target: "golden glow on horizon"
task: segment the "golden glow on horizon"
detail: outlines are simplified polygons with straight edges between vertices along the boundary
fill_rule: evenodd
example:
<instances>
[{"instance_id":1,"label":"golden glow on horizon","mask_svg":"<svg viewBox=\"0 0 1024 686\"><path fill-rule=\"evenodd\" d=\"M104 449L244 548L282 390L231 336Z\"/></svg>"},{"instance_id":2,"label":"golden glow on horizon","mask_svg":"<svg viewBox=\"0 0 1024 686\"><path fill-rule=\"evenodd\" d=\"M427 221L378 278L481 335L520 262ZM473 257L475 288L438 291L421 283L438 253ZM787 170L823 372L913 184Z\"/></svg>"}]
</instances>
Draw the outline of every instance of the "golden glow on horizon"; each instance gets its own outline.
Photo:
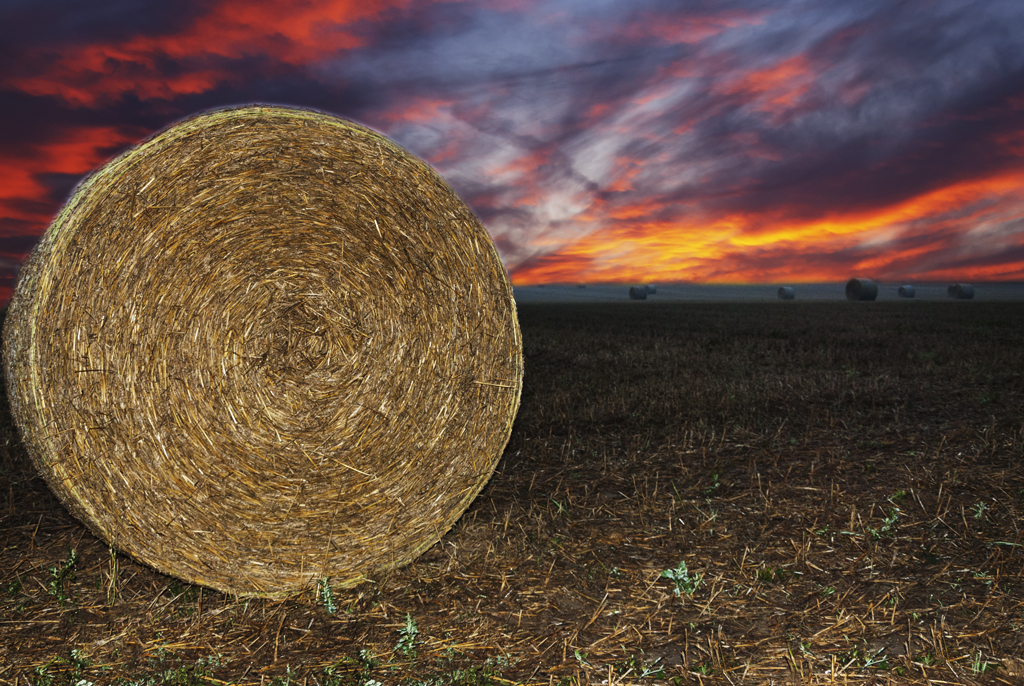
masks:
<instances>
[{"instance_id":1,"label":"golden glow on horizon","mask_svg":"<svg viewBox=\"0 0 1024 686\"><path fill-rule=\"evenodd\" d=\"M606 213L616 223L562 248L557 252L513 270L513 280L518 286L551 282L581 282L684 281L714 283L812 282L842 280L852 271L912 273L915 259L928 257L937 247L935 242L890 252L885 247L912 223L930 219L936 232L950 223L961 226L995 212L1004 220L1024 217L1020 202L1024 181L1024 171L1011 171L992 177L958 182L889 207L809 221L787 221L783 216L765 217L736 215L677 222L642 221L659 209L636 204ZM1024 262L959 270L934 270L922 272L916 278L1024 278ZM879 252L868 252L856 265L824 263L820 256L874 241L880 245Z\"/></svg>"}]
</instances>

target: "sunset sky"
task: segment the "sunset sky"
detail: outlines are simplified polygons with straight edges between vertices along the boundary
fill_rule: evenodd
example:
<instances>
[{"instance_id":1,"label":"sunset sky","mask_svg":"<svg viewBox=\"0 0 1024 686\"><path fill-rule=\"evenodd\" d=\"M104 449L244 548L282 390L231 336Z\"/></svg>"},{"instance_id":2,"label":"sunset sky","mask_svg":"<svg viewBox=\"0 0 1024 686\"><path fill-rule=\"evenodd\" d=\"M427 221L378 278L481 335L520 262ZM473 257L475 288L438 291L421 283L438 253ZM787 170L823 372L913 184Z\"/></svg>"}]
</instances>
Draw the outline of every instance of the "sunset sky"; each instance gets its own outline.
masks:
<instances>
[{"instance_id":1,"label":"sunset sky","mask_svg":"<svg viewBox=\"0 0 1024 686\"><path fill-rule=\"evenodd\" d=\"M13 271L40 236L79 179L113 155L184 116L215 107L258 102L312 107L360 122L392 138L436 168L472 207L489 230L517 285L551 282L674 281L749 283L836 281L856 275L891 281L1024 281L1024 3L1019 0L449 0L160 0L73 1L0 0L0 300L7 301Z\"/></svg>"}]
</instances>

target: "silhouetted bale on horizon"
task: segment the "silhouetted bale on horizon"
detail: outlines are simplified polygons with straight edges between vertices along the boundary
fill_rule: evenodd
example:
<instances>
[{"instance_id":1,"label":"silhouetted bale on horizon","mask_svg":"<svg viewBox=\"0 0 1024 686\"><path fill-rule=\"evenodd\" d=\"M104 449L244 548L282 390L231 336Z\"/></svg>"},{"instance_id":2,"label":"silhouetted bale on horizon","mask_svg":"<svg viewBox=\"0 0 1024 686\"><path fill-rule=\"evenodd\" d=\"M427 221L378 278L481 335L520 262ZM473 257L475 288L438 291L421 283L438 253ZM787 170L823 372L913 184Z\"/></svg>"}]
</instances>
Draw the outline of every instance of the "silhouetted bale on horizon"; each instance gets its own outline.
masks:
<instances>
[{"instance_id":1,"label":"silhouetted bale on horizon","mask_svg":"<svg viewBox=\"0 0 1024 686\"><path fill-rule=\"evenodd\" d=\"M904 285L899 287L898 292L899 297L904 298L914 298L916 293L914 285Z\"/></svg>"},{"instance_id":2,"label":"silhouetted bale on horizon","mask_svg":"<svg viewBox=\"0 0 1024 686\"><path fill-rule=\"evenodd\" d=\"M957 283L949 286L947 290L948 296L955 299L973 299L974 295L974 290L973 285Z\"/></svg>"},{"instance_id":3,"label":"silhouetted bale on horizon","mask_svg":"<svg viewBox=\"0 0 1024 686\"><path fill-rule=\"evenodd\" d=\"M777 294L779 299L784 300L793 300L795 297L795 292L793 288L788 286L784 286L779 288Z\"/></svg>"},{"instance_id":4,"label":"silhouetted bale on horizon","mask_svg":"<svg viewBox=\"0 0 1024 686\"><path fill-rule=\"evenodd\" d=\"M877 284L873 280L865 278L851 278L846 285L845 291L847 299L851 301L874 301L877 297L878 291Z\"/></svg>"}]
</instances>

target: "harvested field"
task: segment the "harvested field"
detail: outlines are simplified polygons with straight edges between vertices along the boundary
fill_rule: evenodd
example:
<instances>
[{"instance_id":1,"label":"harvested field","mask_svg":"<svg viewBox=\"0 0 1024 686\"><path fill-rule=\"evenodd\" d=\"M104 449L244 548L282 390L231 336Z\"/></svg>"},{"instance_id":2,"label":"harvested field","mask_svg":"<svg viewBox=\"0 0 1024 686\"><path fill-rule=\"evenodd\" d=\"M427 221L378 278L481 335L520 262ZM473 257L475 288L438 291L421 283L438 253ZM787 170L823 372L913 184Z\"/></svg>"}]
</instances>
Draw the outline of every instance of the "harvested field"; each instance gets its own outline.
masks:
<instances>
[{"instance_id":1,"label":"harvested field","mask_svg":"<svg viewBox=\"0 0 1024 686\"><path fill-rule=\"evenodd\" d=\"M111 551L61 508L32 467L5 413L0 468L0 684L470 684L1023 683L1024 675L1024 303L940 302L630 303L519 306L526 369L522 405L508 446L493 478L453 530L415 562L354 587L283 600L244 600L174 580Z\"/></svg>"}]
</instances>

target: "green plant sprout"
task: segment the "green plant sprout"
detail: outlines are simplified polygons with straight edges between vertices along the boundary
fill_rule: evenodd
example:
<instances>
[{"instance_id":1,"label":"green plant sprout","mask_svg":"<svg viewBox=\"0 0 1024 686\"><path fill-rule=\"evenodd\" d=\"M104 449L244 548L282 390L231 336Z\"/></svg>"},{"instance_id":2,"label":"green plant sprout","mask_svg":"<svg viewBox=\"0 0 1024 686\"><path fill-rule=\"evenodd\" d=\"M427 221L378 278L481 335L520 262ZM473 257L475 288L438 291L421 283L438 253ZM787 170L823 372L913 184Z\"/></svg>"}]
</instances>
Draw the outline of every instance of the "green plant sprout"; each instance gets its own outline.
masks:
<instances>
[{"instance_id":1,"label":"green plant sprout","mask_svg":"<svg viewBox=\"0 0 1024 686\"><path fill-rule=\"evenodd\" d=\"M324 577L320 579L320 598L323 606L328 613L332 615L336 613L337 607L332 588L331 589L329 577Z\"/></svg>"},{"instance_id":2,"label":"green plant sprout","mask_svg":"<svg viewBox=\"0 0 1024 686\"><path fill-rule=\"evenodd\" d=\"M703 579L704 575L702 574L691 576L687 568L685 561L681 561L676 569L669 569L661 571L661 577L672 580L675 585L675 594L679 596L683 595L692 596L699 587Z\"/></svg>"},{"instance_id":3,"label":"green plant sprout","mask_svg":"<svg viewBox=\"0 0 1024 686\"><path fill-rule=\"evenodd\" d=\"M704 495L707 496L711 495L721 487L719 472L714 472L711 477L712 483L704 489Z\"/></svg>"},{"instance_id":4,"label":"green plant sprout","mask_svg":"<svg viewBox=\"0 0 1024 686\"><path fill-rule=\"evenodd\" d=\"M408 659L415 659L417 655L415 649L416 645L420 642L418 638L419 634L419 630L417 625L411 614L407 613L405 626L398 630L400 637L395 649L401 653Z\"/></svg>"},{"instance_id":5,"label":"green plant sprout","mask_svg":"<svg viewBox=\"0 0 1024 686\"><path fill-rule=\"evenodd\" d=\"M51 578L47 588L49 595L55 598L61 606L65 605L70 600L69 596L65 591L65 582L74 581L74 568L78 560L77 554L75 549L70 549L68 559L58 566L51 566L49 570Z\"/></svg>"},{"instance_id":6,"label":"green plant sprout","mask_svg":"<svg viewBox=\"0 0 1024 686\"><path fill-rule=\"evenodd\" d=\"M897 522L899 515L899 508L889 508L888 514L883 520L883 524L878 530L871 527L867 527L868 531L871 535L872 540L879 540L884 537L890 537L895 531Z\"/></svg>"},{"instance_id":7,"label":"green plant sprout","mask_svg":"<svg viewBox=\"0 0 1024 686\"><path fill-rule=\"evenodd\" d=\"M999 667L999 663L993 663L985 661L982 652L979 650L972 653L971 656L972 671L974 676L978 676L988 671L993 671Z\"/></svg>"}]
</instances>

